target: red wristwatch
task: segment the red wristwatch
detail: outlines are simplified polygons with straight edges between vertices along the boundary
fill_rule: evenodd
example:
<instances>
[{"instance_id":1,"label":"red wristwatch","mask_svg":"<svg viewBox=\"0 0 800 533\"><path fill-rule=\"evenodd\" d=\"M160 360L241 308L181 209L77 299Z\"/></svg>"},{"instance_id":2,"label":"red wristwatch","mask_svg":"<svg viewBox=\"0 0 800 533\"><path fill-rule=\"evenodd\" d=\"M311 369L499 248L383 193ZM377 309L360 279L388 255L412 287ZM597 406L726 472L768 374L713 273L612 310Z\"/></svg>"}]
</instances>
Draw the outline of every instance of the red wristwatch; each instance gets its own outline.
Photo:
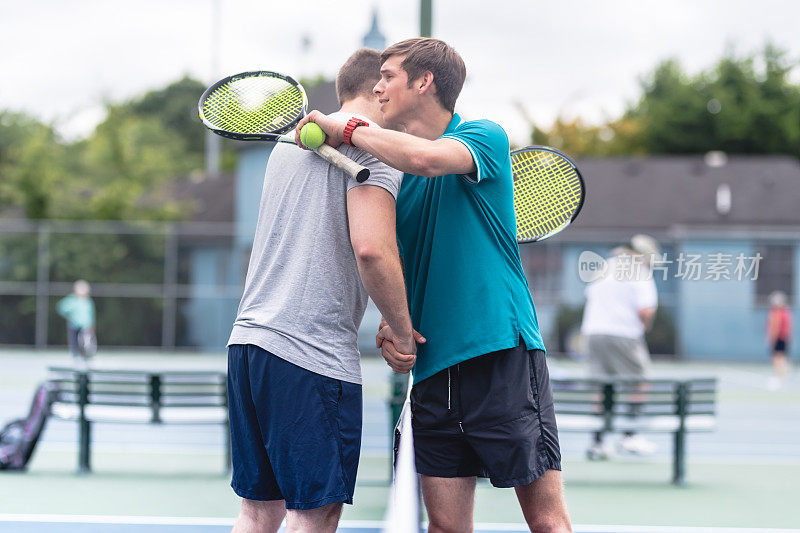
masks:
<instances>
[{"instance_id":1,"label":"red wristwatch","mask_svg":"<svg viewBox=\"0 0 800 533\"><path fill-rule=\"evenodd\" d=\"M343 142L351 146L354 146L351 141L352 135L356 128L362 126L367 127L370 125L366 121L353 117L347 123L344 129L343 136Z\"/></svg>"}]
</instances>

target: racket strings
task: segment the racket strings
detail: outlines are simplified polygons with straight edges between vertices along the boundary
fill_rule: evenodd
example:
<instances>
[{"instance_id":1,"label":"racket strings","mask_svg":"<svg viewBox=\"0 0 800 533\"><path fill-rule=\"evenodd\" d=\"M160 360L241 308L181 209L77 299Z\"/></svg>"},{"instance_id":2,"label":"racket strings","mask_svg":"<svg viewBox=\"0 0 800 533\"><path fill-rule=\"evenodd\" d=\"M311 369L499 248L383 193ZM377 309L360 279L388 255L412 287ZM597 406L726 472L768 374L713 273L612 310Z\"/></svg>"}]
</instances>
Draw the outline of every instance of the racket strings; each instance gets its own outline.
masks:
<instances>
[{"instance_id":1,"label":"racket strings","mask_svg":"<svg viewBox=\"0 0 800 533\"><path fill-rule=\"evenodd\" d=\"M582 201L582 187L580 178L572 165L565 159L551 152L539 151L524 151L512 154L512 166L514 177L514 193L518 240L536 240L558 231L568 224Z\"/></svg>"},{"instance_id":2,"label":"racket strings","mask_svg":"<svg viewBox=\"0 0 800 533\"><path fill-rule=\"evenodd\" d=\"M281 79L265 77L246 78L223 84L209 95L203 105L203 111L206 119L216 127L222 130L248 134L260 134L281 132L295 123L303 115L304 99L303 92L297 87Z\"/></svg>"}]
</instances>

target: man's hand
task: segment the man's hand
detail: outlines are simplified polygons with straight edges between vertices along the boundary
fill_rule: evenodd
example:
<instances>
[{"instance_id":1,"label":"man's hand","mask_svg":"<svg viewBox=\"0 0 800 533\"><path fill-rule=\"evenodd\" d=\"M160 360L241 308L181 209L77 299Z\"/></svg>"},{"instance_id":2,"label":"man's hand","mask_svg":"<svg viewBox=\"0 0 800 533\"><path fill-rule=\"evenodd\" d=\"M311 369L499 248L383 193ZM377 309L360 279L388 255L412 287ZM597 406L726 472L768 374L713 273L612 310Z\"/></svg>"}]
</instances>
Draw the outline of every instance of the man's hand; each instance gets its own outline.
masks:
<instances>
[{"instance_id":1,"label":"man's hand","mask_svg":"<svg viewBox=\"0 0 800 533\"><path fill-rule=\"evenodd\" d=\"M381 334L381 330L388 326L388 323L382 315L378 330L378 334L376 334L376 348L381 348L382 344L385 340L385 336ZM416 344L421 344L426 342L426 338L416 330L412 330L413 336Z\"/></svg>"},{"instance_id":2,"label":"man's hand","mask_svg":"<svg viewBox=\"0 0 800 533\"><path fill-rule=\"evenodd\" d=\"M389 325L385 325L379 332L375 342L381 347L381 354L384 358L389 366L396 372L401 373L408 373L414 366L416 359L416 340L423 344L425 340L418 332L414 331L412 336L407 338L403 337L399 337L394 333Z\"/></svg>"},{"instance_id":3,"label":"man's hand","mask_svg":"<svg viewBox=\"0 0 800 533\"><path fill-rule=\"evenodd\" d=\"M325 132L326 136L325 143L335 148L343 143L343 136L346 123L334 119L316 110L312 110L308 115L301 119L296 128L295 133L295 141L300 148L308 149L300 142L300 131L305 124L309 122L315 122Z\"/></svg>"},{"instance_id":4,"label":"man's hand","mask_svg":"<svg viewBox=\"0 0 800 533\"><path fill-rule=\"evenodd\" d=\"M388 366L394 371L398 373L405 374L409 373L412 369L416 361L416 355L412 355L402 354L396 350L393 343L389 341L382 343L381 354L386 361Z\"/></svg>"}]
</instances>

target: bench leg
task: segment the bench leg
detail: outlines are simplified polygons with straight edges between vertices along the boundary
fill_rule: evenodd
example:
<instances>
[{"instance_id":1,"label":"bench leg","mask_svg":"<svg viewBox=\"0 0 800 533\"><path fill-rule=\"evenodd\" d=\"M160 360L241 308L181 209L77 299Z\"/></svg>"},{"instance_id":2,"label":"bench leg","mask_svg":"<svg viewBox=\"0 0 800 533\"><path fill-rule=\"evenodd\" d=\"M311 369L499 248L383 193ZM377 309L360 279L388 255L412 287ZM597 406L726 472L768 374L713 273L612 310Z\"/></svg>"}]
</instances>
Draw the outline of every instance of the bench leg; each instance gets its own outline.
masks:
<instances>
[{"instance_id":1,"label":"bench leg","mask_svg":"<svg viewBox=\"0 0 800 533\"><path fill-rule=\"evenodd\" d=\"M78 473L87 473L91 472L90 450L91 436L91 422L85 419L81 419L79 422L79 456Z\"/></svg>"},{"instance_id":2,"label":"bench leg","mask_svg":"<svg viewBox=\"0 0 800 533\"><path fill-rule=\"evenodd\" d=\"M674 436L674 445L673 472L672 483L677 486L682 486L686 484L685 477L685 430L679 429Z\"/></svg>"},{"instance_id":3,"label":"bench leg","mask_svg":"<svg viewBox=\"0 0 800 533\"><path fill-rule=\"evenodd\" d=\"M231 437L230 424L229 422L225 424L225 443L226 448L225 453L225 472L229 474L232 470L232 450Z\"/></svg>"}]
</instances>

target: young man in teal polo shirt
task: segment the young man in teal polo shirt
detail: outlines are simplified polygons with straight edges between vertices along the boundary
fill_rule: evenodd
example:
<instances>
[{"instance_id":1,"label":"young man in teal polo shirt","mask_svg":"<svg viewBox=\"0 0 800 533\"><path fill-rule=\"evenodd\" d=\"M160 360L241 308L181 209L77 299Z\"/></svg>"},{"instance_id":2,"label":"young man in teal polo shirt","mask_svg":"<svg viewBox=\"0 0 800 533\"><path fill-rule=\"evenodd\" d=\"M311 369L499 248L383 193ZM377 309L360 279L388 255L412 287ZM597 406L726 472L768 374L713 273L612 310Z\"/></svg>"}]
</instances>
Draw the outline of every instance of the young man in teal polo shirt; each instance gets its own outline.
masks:
<instances>
[{"instance_id":1,"label":"young man in teal polo shirt","mask_svg":"<svg viewBox=\"0 0 800 533\"><path fill-rule=\"evenodd\" d=\"M375 86L385 121L406 132L372 129L356 118L344 123L314 111L298 125L316 121L328 135L327 142L335 147L343 142L363 149L405 174L397 202L397 235L405 270L407 293L414 327L427 337L415 356L399 353L389 340L393 334L387 325L377 335L385 359L394 370L405 373L414 368L412 408L416 461L432 531L471 531L476 476L487 476L496 487L514 487L531 531L571 531L570 523L563 497L559 447L549 379L536 314L519 257L513 201L513 187L508 140L503 128L487 120L463 121L453 110L466 75L463 59L448 45L436 39L418 38L397 43L382 53L381 81Z\"/></svg>"}]
</instances>

